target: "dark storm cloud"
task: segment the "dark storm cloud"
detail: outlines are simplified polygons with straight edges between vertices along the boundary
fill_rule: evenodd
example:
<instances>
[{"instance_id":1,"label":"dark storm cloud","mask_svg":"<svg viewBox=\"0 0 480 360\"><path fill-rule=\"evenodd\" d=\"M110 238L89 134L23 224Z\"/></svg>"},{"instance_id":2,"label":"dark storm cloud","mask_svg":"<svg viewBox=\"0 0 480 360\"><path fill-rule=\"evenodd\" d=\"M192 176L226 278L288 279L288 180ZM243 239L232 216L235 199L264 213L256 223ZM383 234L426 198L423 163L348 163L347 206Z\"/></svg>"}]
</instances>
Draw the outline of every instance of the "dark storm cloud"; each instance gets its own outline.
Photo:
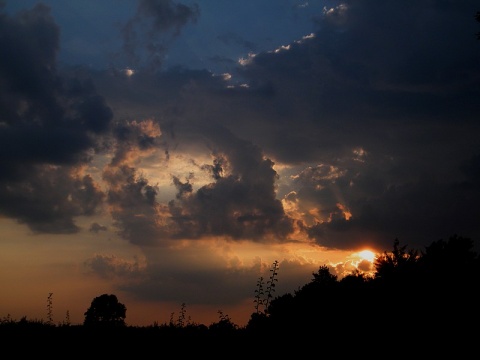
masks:
<instances>
[{"instance_id":1,"label":"dark storm cloud","mask_svg":"<svg viewBox=\"0 0 480 360\"><path fill-rule=\"evenodd\" d=\"M177 238L198 239L210 236L225 236L232 239L245 240L266 241L275 237L275 241L284 240L293 230L293 221L285 215L280 200L275 198L275 182L277 175L270 160L264 158L259 148L247 142L237 139L229 132L221 127L209 126L190 131L196 134L196 141L202 143L206 139L214 158L213 165L205 164L198 167L211 172L212 182L194 191L189 178L183 181L176 176L172 176L173 183L177 190L176 197L166 204L162 204L157 201L158 189L145 178L133 167L121 162L133 159L142 150L123 139L118 146L123 149L128 148L128 152L118 151L111 164L104 173L104 179L109 185L108 200L112 207L112 215L121 236L138 245L160 245Z\"/></svg>"},{"instance_id":2,"label":"dark storm cloud","mask_svg":"<svg viewBox=\"0 0 480 360\"><path fill-rule=\"evenodd\" d=\"M317 225L311 228L311 235L317 239L319 243L328 247L349 248L354 247L354 240L359 235L351 236L357 233L367 234L373 243L383 244L384 249L388 249L387 243L392 244L395 236L407 243L418 248L441 238L460 232L478 239L478 228L476 224L478 217L478 213L475 209L480 197L477 189L470 184L438 184L434 182L422 182L392 187L385 190L378 197L363 201L361 206L356 205L351 207L352 213L360 214L349 221L338 219L322 226Z\"/></svg>"},{"instance_id":3,"label":"dark storm cloud","mask_svg":"<svg viewBox=\"0 0 480 360\"><path fill-rule=\"evenodd\" d=\"M216 114L209 120L211 97L214 103L223 96L225 81L206 72L177 70L154 75L140 71L129 79L117 74L97 78L101 88L107 91L119 118L137 108L144 118L152 118L147 122L159 124L163 133L158 132L155 137L145 135L146 127L138 120L116 128L117 147L110 166L104 174L104 179L109 185L109 202L114 206L112 214L123 237L136 244L159 244L172 239L182 238L198 239L213 235L224 236L234 239L251 239L259 241L274 237L278 240L285 240L293 230L293 221L285 215L280 200L275 198L275 183L278 174L273 170L273 162L265 158L260 148L248 142L241 140L218 123ZM168 203L159 203L158 190L136 167L136 159L153 148L167 148L169 156L179 143L195 153L199 147L208 148L213 157L212 164L197 164L193 170L209 171L213 182L194 191L189 179L182 179L172 173L172 181L177 190L176 196ZM134 107L130 106L131 96L137 101ZM168 155L161 161L168 161ZM117 85L111 86L113 80Z\"/></svg>"},{"instance_id":4,"label":"dark storm cloud","mask_svg":"<svg viewBox=\"0 0 480 360\"><path fill-rule=\"evenodd\" d=\"M33 231L37 233L76 233L79 229L72 218L83 215L87 216L95 214L96 208L103 202L104 194L96 185L92 178L88 174L84 176L64 167L46 166L31 166L28 173L23 180L15 182L2 182L0 194L0 210L3 215L16 219L19 223L26 224Z\"/></svg>"},{"instance_id":5,"label":"dark storm cloud","mask_svg":"<svg viewBox=\"0 0 480 360\"><path fill-rule=\"evenodd\" d=\"M74 78L64 78L57 70L56 65L59 37L59 29L50 14L50 8L39 3L33 9L21 11L13 17L0 13L0 46L4 55L0 59L0 196L0 213L26 224L35 232L70 233L79 230L72 219L76 215L92 215L103 196L91 177L81 173L81 167L89 161L96 146L96 139L108 130L112 115L103 98L97 95L91 82Z\"/></svg>"},{"instance_id":6,"label":"dark storm cloud","mask_svg":"<svg viewBox=\"0 0 480 360\"><path fill-rule=\"evenodd\" d=\"M180 34L182 28L189 22L195 22L199 15L199 7L195 4L190 7L181 3L177 4L171 0L139 0L137 11L133 18L124 25L123 30L123 49L130 66L138 67L144 65L152 69L160 69L162 65L171 40Z\"/></svg>"},{"instance_id":7,"label":"dark storm cloud","mask_svg":"<svg viewBox=\"0 0 480 360\"><path fill-rule=\"evenodd\" d=\"M159 220L163 206L155 201L158 193L157 186L149 184L149 180L143 176L135 166L141 157L147 155L151 150L164 145L159 142L161 132L157 125L151 120L139 121L134 120L117 126L114 132L115 140L115 147L112 159L103 172L103 179L109 187L107 200L111 208L111 214L120 235L135 244L150 245L158 244L163 239L168 238L168 230L163 229L159 224Z\"/></svg>"},{"instance_id":8,"label":"dark storm cloud","mask_svg":"<svg viewBox=\"0 0 480 360\"><path fill-rule=\"evenodd\" d=\"M474 40L475 25L471 13L476 8L473 2L452 3L436 2L437 6L429 2L392 2L359 1L345 4L346 9L327 12L322 16L322 25L314 38L290 45L289 50L257 54L241 72L252 86L269 85L276 96L274 101L263 102L269 116L251 117L255 122L275 118L278 125L274 134L268 138L277 155L290 162L296 160L305 161L307 155L314 159L331 150L337 151L350 144L368 143L385 147L377 138L386 134L400 146L406 139L395 139L395 133L385 126L412 127L405 132L410 136L419 130L414 127L420 121L427 126L446 121L473 122L478 108L478 42ZM328 21L332 16L346 18L340 25ZM289 118L296 116L297 128L291 129ZM295 152L289 150L297 144L302 144ZM252 98L252 105L259 103L258 99Z\"/></svg>"},{"instance_id":9,"label":"dark storm cloud","mask_svg":"<svg viewBox=\"0 0 480 360\"><path fill-rule=\"evenodd\" d=\"M155 202L157 191L155 186L149 184L148 180L137 174L134 168L122 165L117 167L113 167L107 170L104 177L111 187L108 193L108 202L112 207L111 214L114 220L114 224L117 228L120 235L134 244L146 246L160 244L162 240L168 239L168 228L164 229L159 223L161 205Z\"/></svg>"},{"instance_id":10,"label":"dark storm cloud","mask_svg":"<svg viewBox=\"0 0 480 360\"><path fill-rule=\"evenodd\" d=\"M176 177L177 195L166 208L163 203L161 212L167 211L172 226L170 236L200 237L204 234L259 238L271 233L281 239L291 232L294 224L272 194L278 175L272 168L273 161L300 169L296 175L290 201L307 212L301 226L318 245L341 249L353 249L368 243L380 250L390 249L394 237L418 247L454 232L473 237L480 236L475 220L479 215L475 205L479 198L476 162L480 153L478 117L480 109L479 70L480 46L476 38L475 2L378 2L364 0L331 7L316 17L318 32L276 50L260 53L245 60L229 81L199 71L169 71L156 78L141 75L132 77L129 94L138 100L144 114L154 114L161 128L170 128L176 144L189 141L194 135L208 140L215 158L213 164L203 164L212 174L212 184L195 190L188 181ZM116 97L118 113L129 112ZM121 89L111 89L112 100L121 93ZM137 94L149 94L140 98Z\"/></svg>"},{"instance_id":11,"label":"dark storm cloud","mask_svg":"<svg viewBox=\"0 0 480 360\"><path fill-rule=\"evenodd\" d=\"M474 36L476 25L472 18L477 6L473 1L462 2L370 1L352 1L326 11L318 20L319 29L313 38L307 38L278 51L256 54L242 69L242 76L254 87L268 85L272 90L270 97L262 99L252 95L249 99L257 113L235 112L243 121L243 130L254 124L259 131L248 138L263 145L265 152L281 162L291 163L314 162L337 166L345 172L339 179L319 179L310 174L313 183L301 183L297 197L331 216L331 220L310 226L309 234L321 245L342 249L349 249L369 241L379 249L389 249L395 236L417 246L460 231L471 237L480 236L475 224L479 214L475 204L480 196L477 186L465 174L472 174L472 166L465 165L477 157L480 149L477 137L480 92L478 87L480 47ZM336 205L339 192L352 215L348 221ZM352 162L354 148L369 154L362 162ZM248 136L240 128L233 130L242 137ZM335 194L325 182L335 186Z\"/></svg>"},{"instance_id":12,"label":"dark storm cloud","mask_svg":"<svg viewBox=\"0 0 480 360\"><path fill-rule=\"evenodd\" d=\"M177 179L175 183L179 194L176 200L170 202L169 207L173 221L179 225L180 237L194 238L210 235L228 236L234 239L268 240L272 236L277 240L285 239L293 230L293 221L286 216L280 201L276 199L275 184L278 175L273 168L273 162L265 158L258 147L237 138L224 128L215 126L207 127L198 132L204 132L203 136L209 139L212 153L215 157L214 166L210 167L214 182L202 187L195 192L189 190L185 192L185 186L189 183L183 183ZM220 170L220 166L227 168Z\"/></svg>"}]
</instances>

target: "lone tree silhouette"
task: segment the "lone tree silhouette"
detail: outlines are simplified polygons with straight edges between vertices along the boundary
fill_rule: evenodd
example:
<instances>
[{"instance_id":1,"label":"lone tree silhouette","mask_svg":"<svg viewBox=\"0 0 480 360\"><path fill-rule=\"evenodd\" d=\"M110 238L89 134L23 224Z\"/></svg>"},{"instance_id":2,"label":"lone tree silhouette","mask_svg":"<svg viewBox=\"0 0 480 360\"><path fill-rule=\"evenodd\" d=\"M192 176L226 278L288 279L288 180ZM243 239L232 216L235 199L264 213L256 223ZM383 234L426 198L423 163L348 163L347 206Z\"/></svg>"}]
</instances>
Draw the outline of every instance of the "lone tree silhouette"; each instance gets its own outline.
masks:
<instances>
[{"instance_id":1,"label":"lone tree silhouette","mask_svg":"<svg viewBox=\"0 0 480 360\"><path fill-rule=\"evenodd\" d=\"M89 326L125 326L126 308L124 304L120 303L115 295L111 294L105 294L94 298L89 309L84 314L85 316L84 325Z\"/></svg>"}]
</instances>

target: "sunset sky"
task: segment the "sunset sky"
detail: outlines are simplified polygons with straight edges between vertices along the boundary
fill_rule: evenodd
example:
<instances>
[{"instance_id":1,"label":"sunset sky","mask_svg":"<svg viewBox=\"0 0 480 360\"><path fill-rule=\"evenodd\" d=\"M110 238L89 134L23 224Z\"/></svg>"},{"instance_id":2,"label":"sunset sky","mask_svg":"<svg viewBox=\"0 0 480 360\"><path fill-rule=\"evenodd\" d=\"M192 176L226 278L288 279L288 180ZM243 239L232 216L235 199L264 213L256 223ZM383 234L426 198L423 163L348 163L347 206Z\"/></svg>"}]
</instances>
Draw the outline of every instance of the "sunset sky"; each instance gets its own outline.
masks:
<instances>
[{"instance_id":1,"label":"sunset sky","mask_svg":"<svg viewBox=\"0 0 480 360\"><path fill-rule=\"evenodd\" d=\"M190 321L207 325L219 320L219 310L238 325L245 325L254 310L254 293L258 278L268 279L273 261L279 261L276 295L292 292L310 281L321 265L327 265L339 279L356 269L367 273L373 270L371 259L361 251L390 252L395 239L419 251L434 241L458 235L480 241L480 41L480 23L474 19L480 8L479 0L227 0L44 0L0 0L0 317L47 319L47 297L52 293L54 322L82 323L92 299L103 294L115 294L127 309L126 324L143 326L177 319L183 303Z\"/></svg>"}]
</instances>

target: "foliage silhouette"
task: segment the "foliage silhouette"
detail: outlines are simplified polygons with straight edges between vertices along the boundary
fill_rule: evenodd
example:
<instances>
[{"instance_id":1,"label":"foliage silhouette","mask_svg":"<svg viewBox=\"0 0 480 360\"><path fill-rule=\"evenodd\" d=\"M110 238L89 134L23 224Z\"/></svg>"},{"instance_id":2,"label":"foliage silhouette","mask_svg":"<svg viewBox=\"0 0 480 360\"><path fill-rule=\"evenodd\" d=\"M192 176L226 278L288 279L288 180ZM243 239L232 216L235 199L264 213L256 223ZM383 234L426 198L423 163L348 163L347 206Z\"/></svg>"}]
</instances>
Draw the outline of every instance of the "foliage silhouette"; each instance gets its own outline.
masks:
<instances>
[{"instance_id":1,"label":"foliage silhouette","mask_svg":"<svg viewBox=\"0 0 480 360\"><path fill-rule=\"evenodd\" d=\"M419 258L418 251L413 249L407 250L407 245L399 246L399 239L394 239L393 251L390 253L385 252L374 260L374 265L376 269L375 278L380 281L385 282L391 286L399 286L403 282L412 280L412 277L415 276L417 262Z\"/></svg>"},{"instance_id":2,"label":"foliage silhouette","mask_svg":"<svg viewBox=\"0 0 480 360\"><path fill-rule=\"evenodd\" d=\"M470 337L468 322L476 323L480 320L478 308L479 299L480 261L478 256L473 250L473 240L454 235L448 241L438 240L421 252L400 244L398 239L394 240L392 251L379 256L374 263L376 272L372 278L358 272L353 273L340 280L330 272L328 266L320 266L318 272L314 273L311 281L294 292L285 294L272 300L268 311L269 317L259 318L257 314L253 314L246 327L253 332L266 332L274 330L281 333L309 335L313 332L327 343L332 340L333 334L345 332L347 324L361 324L361 331L369 338L375 338L380 341L390 341L397 336L406 336L421 339L427 334L440 338L451 337L451 341L467 341ZM368 341L365 337L359 337L363 340Z\"/></svg>"},{"instance_id":3,"label":"foliage silhouette","mask_svg":"<svg viewBox=\"0 0 480 360\"><path fill-rule=\"evenodd\" d=\"M117 326L125 326L126 310L125 305L119 302L115 294L104 294L97 297L92 300L90 308L84 313L85 317L84 324L86 326L110 326L108 327Z\"/></svg>"},{"instance_id":4,"label":"foliage silhouette","mask_svg":"<svg viewBox=\"0 0 480 360\"><path fill-rule=\"evenodd\" d=\"M263 287L264 283L264 279L261 275L257 281L257 287L255 290L255 295L254 299L255 307L255 311L256 315L261 313L260 306L265 304L264 303L264 299L263 298L264 294Z\"/></svg>"},{"instance_id":5,"label":"foliage silhouette","mask_svg":"<svg viewBox=\"0 0 480 360\"><path fill-rule=\"evenodd\" d=\"M49 293L48 297L47 298L47 321L49 324L53 324L53 293Z\"/></svg>"},{"instance_id":6,"label":"foliage silhouette","mask_svg":"<svg viewBox=\"0 0 480 360\"><path fill-rule=\"evenodd\" d=\"M217 322L212 323L208 328L211 332L213 332L221 334L230 334L239 328L238 327L235 323L233 323L228 315L223 313L220 309L218 312L219 316L219 321Z\"/></svg>"},{"instance_id":7,"label":"foliage silhouette","mask_svg":"<svg viewBox=\"0 0 480 360\"><path fill-rule=\"evenodd\" d=\"M265 285L263 276L259 277L257 281L255 292L254 300L253 301L255 305L255 313L259 315L268 315L269 302L273 299L273 294L275 291L276 282L278 282L278 274L279 262L275 259L270 270L271 274L266 284L266 291L264 291L264 285ZM262 312L261 307L264 307Z\"/></svg>"}]
</instances>

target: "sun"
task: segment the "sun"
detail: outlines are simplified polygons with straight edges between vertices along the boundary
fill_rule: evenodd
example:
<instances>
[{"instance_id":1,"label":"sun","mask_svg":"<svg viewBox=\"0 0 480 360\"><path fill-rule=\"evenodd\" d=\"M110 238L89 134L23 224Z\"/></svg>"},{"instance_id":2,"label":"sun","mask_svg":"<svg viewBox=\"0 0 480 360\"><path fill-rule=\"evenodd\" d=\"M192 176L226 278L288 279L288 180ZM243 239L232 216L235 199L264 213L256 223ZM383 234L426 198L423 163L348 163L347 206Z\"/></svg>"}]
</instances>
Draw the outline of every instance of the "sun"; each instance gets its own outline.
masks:
<instances>
[{"instance_id":1,"label":"sun","mask_svg":"<svg viewBox=\"0 0 480 360\"><path fill-rule=\"evenodd\" d=\"M362 260L366 260L370 262L373 262L376 256L375 253L369 250L363 250L358 253L358 255Z\"/></svg>"}]
</instances>

